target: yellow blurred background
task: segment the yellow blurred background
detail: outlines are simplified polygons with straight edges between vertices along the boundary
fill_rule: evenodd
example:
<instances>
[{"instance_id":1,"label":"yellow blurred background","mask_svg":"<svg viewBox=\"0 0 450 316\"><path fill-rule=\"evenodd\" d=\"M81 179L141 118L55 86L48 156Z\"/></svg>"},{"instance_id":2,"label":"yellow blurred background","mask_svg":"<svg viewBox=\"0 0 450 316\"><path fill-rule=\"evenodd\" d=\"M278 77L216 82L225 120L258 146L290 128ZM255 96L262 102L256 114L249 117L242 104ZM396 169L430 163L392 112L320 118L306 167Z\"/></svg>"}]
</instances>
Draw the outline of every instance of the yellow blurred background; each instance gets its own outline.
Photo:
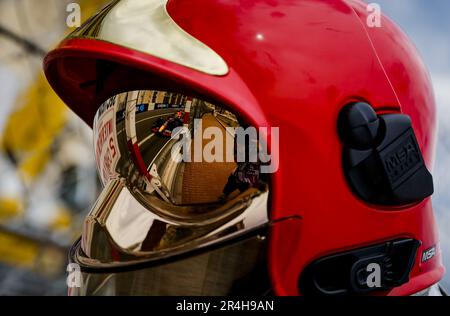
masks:
<instances>
[{"instance_id":1,"label":"yellow blurred background","mask_svg":"<svg viewBox=\"0 0 450 316\"><path fill-rule=\"evenodd\" d=\"M1 0L0 5L0 191L0 295L64 295L66 291L65 280L68 248L80 234L81 221L95 200L99 189L91 146L91 130L73 114L51 90L42 71L42 60L46 52L56 45L71 30L67 25L67 19L70 14L71 3L79 3L81 10L81 21L85 20L105 4L107 0L81 0L76 2L63 0Z\"/></svg>"}]
</instances>

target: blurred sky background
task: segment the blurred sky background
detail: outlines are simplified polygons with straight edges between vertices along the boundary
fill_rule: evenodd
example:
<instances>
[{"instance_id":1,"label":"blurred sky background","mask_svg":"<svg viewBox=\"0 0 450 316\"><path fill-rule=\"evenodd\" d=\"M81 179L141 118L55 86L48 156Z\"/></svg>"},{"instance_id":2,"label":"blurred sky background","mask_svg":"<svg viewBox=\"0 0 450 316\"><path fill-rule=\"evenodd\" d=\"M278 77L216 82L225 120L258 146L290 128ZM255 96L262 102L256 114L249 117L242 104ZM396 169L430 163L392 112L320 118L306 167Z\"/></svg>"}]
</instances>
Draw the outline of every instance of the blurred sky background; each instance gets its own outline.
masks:
<instances>
[{"instance_id":1,"label":"blurred sky background","mask_svg":"<svg viewBox=\"0 0 450 316\"><path fill-rule=\"evenodd\" d=\"M65 22L67 14L65 9L70 0L0 0L0 201L0 294L65 294L65 264L67 248L79 234L81 220L96 198L98 188L91 142L91 132L84 123L72 114L51 91L42 74L42 55L67 33ZM377 0L383 12L400 25L416 45L430 71L438 104L439 136L434 176L436 192L433 199L439 225L441 229L441 244L448 273L443 283L450 290L450 83L450 0ZM107 1L103 0L79 0L83 12L82 19L87 18ZM21 44L2 33L2 27L37 44L43 52L30 52L30 47Z\"/></svg>"},{"instance_id":2,"label":"blurred sky background","mask_svg":"<svg viewBox=\"0 0 450 316\"><path fill-rule=\"evenodd\" d=\"M377 0L383 12L393 19L409 36L416 45L430 72L435 91L438 110L439 129L436 162L433 174L435 183L435 193L433 201L438 223L441 229L441 247L443 251L445 265L447 269L447 274L444 283L447 289L450 289L450 162L450 0Z\"/></svg>"}]
</instances>

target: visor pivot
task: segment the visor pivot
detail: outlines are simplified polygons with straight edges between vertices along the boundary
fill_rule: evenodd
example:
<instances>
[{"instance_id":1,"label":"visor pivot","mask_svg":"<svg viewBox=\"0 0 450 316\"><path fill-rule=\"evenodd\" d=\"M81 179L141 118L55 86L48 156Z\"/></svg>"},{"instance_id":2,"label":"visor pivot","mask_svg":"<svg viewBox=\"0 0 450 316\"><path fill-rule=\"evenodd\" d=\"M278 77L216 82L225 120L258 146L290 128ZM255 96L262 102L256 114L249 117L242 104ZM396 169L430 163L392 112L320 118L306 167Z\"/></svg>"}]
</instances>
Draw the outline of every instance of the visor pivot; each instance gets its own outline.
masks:
<instances>
[{"instance_id":1,"label":"visor pivot","mask_svg":"<svg viewBox=\"0 0 450 316\"><path fill-rule=\"evenodd\" d=\"M348 182L353 191L363 200L371 204L389 206L402 206L419 202L433 194L433 179L426 166L409 116L402 114L394 114L378 115L369 104L360 102L345 107L340 114L338 121L339 134L343 143L343 168Z\"/></svg>"},{"instance_id":2,"label":"visor pivot","mask_svg":"<svg viewBox=\"0 0 450 316\"><path fill-rule=\"evenodd\" d=\"M380 121L374 109L368 104L363 102L352 104L344 108L341 112L339 118L339 130L342 141L349 147L361 150L366 150L374 147L380 127Z\"/></svg>"}]
</instances>

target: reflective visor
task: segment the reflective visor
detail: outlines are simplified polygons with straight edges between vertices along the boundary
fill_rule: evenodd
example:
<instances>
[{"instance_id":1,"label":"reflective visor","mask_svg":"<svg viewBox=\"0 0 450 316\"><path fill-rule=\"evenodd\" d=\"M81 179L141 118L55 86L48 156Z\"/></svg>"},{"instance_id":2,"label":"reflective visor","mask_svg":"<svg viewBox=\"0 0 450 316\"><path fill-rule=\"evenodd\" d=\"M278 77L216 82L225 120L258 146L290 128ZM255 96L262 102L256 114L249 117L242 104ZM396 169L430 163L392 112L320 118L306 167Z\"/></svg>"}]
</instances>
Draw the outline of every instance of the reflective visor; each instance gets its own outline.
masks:
<instances>
[{"instance_id":1,"label":"reflective visor","mask_svg":"<svg viewBox=\"0 0 450 316\"><path fill-rule=\"evenodd\" d=\"M75 287L69 288L69 295L75 296L82 295L96 295L101 296L108 295L177 295L184 296L213 295L266 295L270 293L271 289L266 266L266 239L261 235L257 235L217 248L187 257L173 258L175 260L163 261L143 266L136 266L121 272L97 273L93 270L81 273L81 287Z\"/></svg>"},{"instance_id":2,"label":"reflective visor","mask_svg":"<svg viewBox=\"0 0 450 316\"><path fill-rule=\"evenodd\" d=\"M113 288L113 294L169 294L173 293L188 294L228 293L235 282L255 269L262 248L257 237L235 244L237 238L258 232L269 224L268 211L269 183L264 168L270 161L261 131L251 126L224 107L192 97L165 91L146 90L128 92L114 96L101 105L94 120L94 144L98 171L105 188L85 221L81 241L74 247L72 260L86 271L94 271L100 274L84 274L84 291L74 293L93 294ZM204 254L192 257L191 253L219 245L231 244ZM162 263L181 256L191 256L178 262ZM153 267L139 270L140 265L150 265ZM170 277L174 283L164 280ZM176 286L184 282L186 286Z\"/></svg>"}]
</instances>

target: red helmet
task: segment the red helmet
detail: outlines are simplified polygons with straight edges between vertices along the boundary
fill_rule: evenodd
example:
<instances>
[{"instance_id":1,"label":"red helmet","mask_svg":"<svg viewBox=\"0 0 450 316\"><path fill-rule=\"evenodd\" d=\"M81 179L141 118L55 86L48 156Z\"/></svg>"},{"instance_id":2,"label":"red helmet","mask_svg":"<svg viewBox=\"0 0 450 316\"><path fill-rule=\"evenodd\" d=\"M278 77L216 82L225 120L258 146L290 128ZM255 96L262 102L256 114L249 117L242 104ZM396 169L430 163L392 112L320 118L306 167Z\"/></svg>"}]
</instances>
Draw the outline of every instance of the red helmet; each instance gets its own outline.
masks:
<instances>
[{"instance_id":1,"label":"red helmet","mask_svg":"<svg viewBox=\"0 0 450 316\"><path fill-rule=\"evenodd\" d=\"M382 28L368 26L367 4L358 0L311 1L268 0L236 2L221 0L119 0L112 3L70 35L45 58L45 71L50 84L71 109L96 131L96 140L102 148L108 129L104 114L113 105L113 138L110 148L118 148L124 160L111 167L111 156L105 172L106 159L99 148L97 164L106 189L86 220L81 240L72 248L71 259L80 265L89 288L77 293L176 294L273 293L279 295L342 294L411 295L436 285L444 274L431 198L433 187L430 172L434 161L436 117L434 96L427 71L414 47L405 35L386 16L381 18ZM208 179L208 165L193 169L193 182L181 195L192 195L198 182L203 193L213 191L220 177L239 188L233 196L206 202L197 197L195 203L174 202L169 192L176 183L163 159L154 153L149 159L140 146L150 136L152 141L170 142L166 136L140 135L132 125L170 110L183 112L186 135L195 124L193 118L229 127L248 126L268 129L262 137L273 147L272 159L277 168L242 189L240 179L260 167L244 162L223 172L215 167L215 177ZM116 278L114 292L104 292L100 285L107 283L106 271ZM138 204L121 198L125 189ZM133 234L139 225L144 225L146 234ZM145 190L149 185L159 194L159 199ZM245 208L234 214L234 207L244 204ZM126 212L142 206L145 212ZM185 182L190 167L186 165L183 173ZM124 279L137 277L133 286ZM279 142L272 131L279 127ZM144 291L135 283L148 284Z\"/></svg>"}]
</instances>

